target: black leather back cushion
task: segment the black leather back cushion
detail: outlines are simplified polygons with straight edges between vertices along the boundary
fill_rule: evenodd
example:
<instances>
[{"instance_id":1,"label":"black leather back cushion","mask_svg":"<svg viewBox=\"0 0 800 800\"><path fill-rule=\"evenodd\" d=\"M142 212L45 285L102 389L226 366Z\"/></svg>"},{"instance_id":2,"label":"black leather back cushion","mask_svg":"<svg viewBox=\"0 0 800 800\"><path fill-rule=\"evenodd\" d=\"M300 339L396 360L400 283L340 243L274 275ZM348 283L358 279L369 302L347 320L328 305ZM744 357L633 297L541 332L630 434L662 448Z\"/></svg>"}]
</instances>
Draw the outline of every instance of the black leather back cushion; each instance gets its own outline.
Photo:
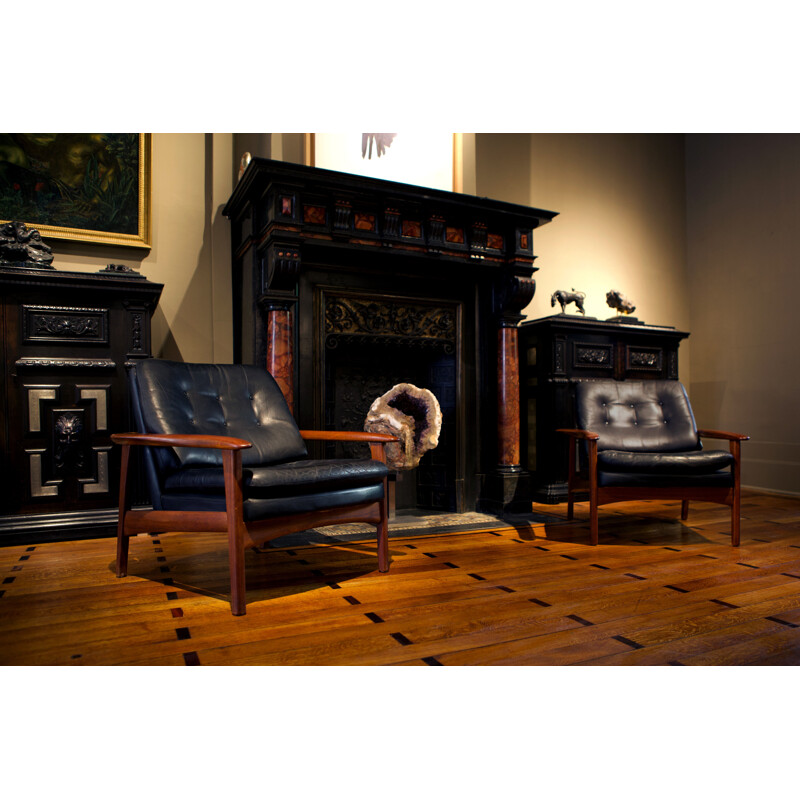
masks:
<instances>
[{"instance_id":1,"label":"black leather back cushion","mask_svg":"<svg viewBox=\"0 0 800 800\"><path fill-rule=\"evenodd\" d=\"M603 380L576 383L576 410L578 427L599 434L598 449L643 452L696 451L701 447L694 418L684 387L677 381L660 380L644 381L624 381Z\"/></svg>"},{"instance_id":2,"label":"black leather back cushion","mask_svg":"<svg viewBox=\"0 0 800 800\"><path fill-rule=\"evenodd\" d=\"M263 368L246 365L193 364L146 358L136 364L134 386L138 385L140 410L145 433L164 433L199 434L237 437L251 442L253 446L241 452L243 465L252 466L298 460L307 457L307 449L281 391L272 377ZM221 452L207 449L174 448L174 456L169 448L152 448L163 473L178 467L200 467L221 466Z\"/></svg>"}]
</instances>

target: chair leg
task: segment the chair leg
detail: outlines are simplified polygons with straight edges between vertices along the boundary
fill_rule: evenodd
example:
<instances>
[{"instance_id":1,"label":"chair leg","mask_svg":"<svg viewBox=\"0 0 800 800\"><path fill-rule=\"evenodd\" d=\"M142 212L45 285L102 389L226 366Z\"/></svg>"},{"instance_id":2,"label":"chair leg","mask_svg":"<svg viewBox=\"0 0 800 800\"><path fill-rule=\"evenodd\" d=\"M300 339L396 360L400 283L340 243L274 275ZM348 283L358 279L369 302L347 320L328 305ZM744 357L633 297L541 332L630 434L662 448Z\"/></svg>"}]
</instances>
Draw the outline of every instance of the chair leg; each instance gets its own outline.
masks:
<instances>
[{"instance_id":1,"label":"chair leg","mask_svg":"<svg viewBox=\"0 0 800 800\"><path fill-rule=\"evenodd\" d=\"M246 614L246 594L245 569L243 504L241 455L240 451L223 451L223 469L225 477L226 502L231 600L232 615L239 616Z\"/></svg>"},{"instance_id":2,"label":"chair leg","mask_svg":"<svg viewBox=\"0 0 800 800\"><path fill-rule=\"evenodd\" d=\"M689 511L689 500L682 500L681 511L681 520L687 520Z\"/></svg>"},{"instance_id":3,"label":"chair leg","mask_svg":"<svg viewBox=\"0 0 800 800\"><path fill-rule=\"evenodd\" d=\"M116 563L116 577L125 577L127 573L129 544L129 537L125 532L125 518L127 511L127 480L130 452L130 445L123 445L121 453L121 463L119 497L119 512L117 536Z\"/></svg>"},{"instance_id":4,"label":"chair leg","mask_svg":"<svg viewBox=\"0 0 800 800\"><path fill-rule=\"evenodd\" d=\"M734 493L733 502L731 508L731 542L732 546L737 547L740 545L740 494L737 487Z\"/></svg>"},{"instance_id":5,"label":"chair leg","mask_svg":"<svg viewBox=\"0 0 800 800\"><path fill-rule=\"evenodd\" d=\"M598 497L597 453L597 440L591 440L588 442L589 458L590 492L590 539L593 546L598 545L599 540Z\"/></svg>"},{"instance_id":6,"label":"chair leg","mask_svg":"<svg viewBox=\"0 0 800 800\"><path fill-rule=\"evenodd\" d=\"M381 520L377 525L378 566L380 572L384 573L389 571L390 564L388 542L388 503L386 491L383 498L380 502L381 508Z\"/></svg>"}]
</instances>

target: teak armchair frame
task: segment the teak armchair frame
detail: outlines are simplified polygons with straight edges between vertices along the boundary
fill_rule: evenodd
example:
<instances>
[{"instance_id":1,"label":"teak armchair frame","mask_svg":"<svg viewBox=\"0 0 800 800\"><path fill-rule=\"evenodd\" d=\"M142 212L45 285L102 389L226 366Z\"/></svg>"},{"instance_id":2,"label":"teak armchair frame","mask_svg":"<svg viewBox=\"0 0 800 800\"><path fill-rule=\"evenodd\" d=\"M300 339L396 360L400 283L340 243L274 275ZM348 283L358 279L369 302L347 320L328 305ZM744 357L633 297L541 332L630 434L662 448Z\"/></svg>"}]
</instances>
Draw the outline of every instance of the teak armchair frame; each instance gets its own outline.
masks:
<instances>
[{"instance_id":1,"label":"teak armchair frame","mask_svg":"<svg viewBox=\"0 0 800 800\"><path fill-rule=\"evenodd\" d=\"M599 537L598 507L610 503L632 500L681 500L681 520L687 520L690 500L722 504L731 507L731 546L740 546L740 470L741 442L750 439L748 435L712 430L697 430L698 437L729 441L730 451L733 457L733 485L720 487L710 486L625 486L602 487L598 485L598 433L579 429L558 429L558 432L570 437L568 477L568 520L574 519L575 492L588 492L590 508L590 536L592 545L597 545ZM577 445L582 441L586 443L588 460L588 479L580 476L577 469Z\"/></svg>"},{"instance_id":2,"label":"teak armchair frame","mask_svg":"<svg viewBox=\"0 0 800 800\"><path fill-rule=\"evenodd\" d=\"M382 574L389 571L387 481L385 477L383 500L245 522L243 515L242 451L251 447L251 443L241 438L195 434L152 434L126 433L111 435L112 441L122 447L116 574L120 578L127 575L129 542L131 535L166 531L227 532L231 593L231 612L237 616L246 614L245 548L258 546L286 534L320 526L358 522L372 523L377 527L378 567ZM136 446L208 448L221 451L223 464L226 506L226 511L131 510L129 473L131 448ZM386 463L385 446L398 439L391 435L376 433L301 430L300 434L305 441L361 442L369 445L371 458Z\"/></svg>"}]
</instances>

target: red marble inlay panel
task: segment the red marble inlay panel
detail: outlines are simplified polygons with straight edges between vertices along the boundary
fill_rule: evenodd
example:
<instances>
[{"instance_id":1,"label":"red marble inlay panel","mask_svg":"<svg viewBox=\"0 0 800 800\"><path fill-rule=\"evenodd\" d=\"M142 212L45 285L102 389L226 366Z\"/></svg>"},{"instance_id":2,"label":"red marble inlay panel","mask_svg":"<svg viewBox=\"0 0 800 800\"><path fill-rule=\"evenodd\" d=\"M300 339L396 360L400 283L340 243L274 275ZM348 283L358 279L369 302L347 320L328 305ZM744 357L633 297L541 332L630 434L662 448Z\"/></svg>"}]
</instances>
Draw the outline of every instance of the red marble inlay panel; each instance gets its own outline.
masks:
<instances>
[{"instance_id":1,"label":"red marble inlay panel","mask_svg":"<svg viewBox=\"0 0 800 800\"><path fill-rule=\"evenodd\" d=\"M293 210L293 198L289 196L281 196L280 200L281 202L281 214L285 216L292 216Z\"/></svg>"},{"instance_id":2,"label":"red marble inlay panel","mask_svg":"<svg viewBox=\"0 0 800 800\"><path fill-rule=\"evenodd\" d=\"M419 221L403 220L402 225L402 234L404 237L421 238L422 234L422 227Z\"/></svg>"},{"instance_id":3,"label":"red marble inlay panel","mask_svg":"<svg viewBox=\"0 0 800 800\"><path fill-rule=\"evenodd\" d=\"M283 393L291 411L294 412L294 371L292 321L290 311L281 309L274 309L269 312L267 331L267 369L273 377Z\"/></svg>"},{"instance_id":4,"label":"red marble inlay panel","mask_svg":"<svg viewBox=\"0 0 800 800\"><path fill-rule=\"evenodd\" d=\"M447 242L456 243L464 243L464 233L463 229L459 228L451 227L446 227L446 235L445 237Z\"/></svg>"},{"instance_id":5,"label":"red marble inlay panel","mask_svg":"<svg viewBox=\"0 0 800 800\"><path fill-rule=\"evenodd\" d=\"M523 232L520 236L520 245L521 249L527 250L529 246L528 243L528 234Z\"/></svg>"},{"instance_id":6,"label":"red marble inlay panel","mask_svg":"<svg viewBox=\"0 0 800 800\"><path fill-rule=\"evenodd\" d=\"M308 205L304 205L303 210L303 218L304 222L312 224L325 224L326 214L326 209L324 206Z\"/></svg>"},{"instance_id":7,"label":"red marble inlay panel","mask_svg":"<svg viewBox=\"0 0 800 800\"><path fill-rule=\"evenodd\" d=\"M493 234L489 233L487 239L487 247L491 249L502 250L503 248L503 237L498 234Z\"/></svg>"},{"instance_id":8,"label":"red marble inlay panel","mask_svg":"<svg viewBox=\"0 0 800 800\"><path fill-rule=\"evenodd\" d=\"M520 464L520 401L519 376L518 329L514 327L504 327L499 330L498 351L498 453L500 466L515 466Z\"/></svg>"},{"instance_id":9,"label":"red marble inlay panel","mask_svg":"<svg viewBox=\"0 0 800 800\"><path fill-rule=\"evenodd\" d=\"M357 212L355 215L355 227L357 230L368 231L375 231L375 215L361 212Z\"/></svg>"}]
</instances>

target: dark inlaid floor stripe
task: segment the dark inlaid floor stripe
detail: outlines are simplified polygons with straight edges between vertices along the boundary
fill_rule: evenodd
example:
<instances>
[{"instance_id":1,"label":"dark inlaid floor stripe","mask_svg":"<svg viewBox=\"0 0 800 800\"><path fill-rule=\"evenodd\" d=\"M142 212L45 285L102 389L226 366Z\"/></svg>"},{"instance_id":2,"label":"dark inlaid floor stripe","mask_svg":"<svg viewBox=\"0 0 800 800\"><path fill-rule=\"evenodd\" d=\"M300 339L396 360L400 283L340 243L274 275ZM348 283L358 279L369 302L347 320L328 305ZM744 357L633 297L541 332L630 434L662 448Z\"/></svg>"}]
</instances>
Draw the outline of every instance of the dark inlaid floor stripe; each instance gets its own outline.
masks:
<instances>
[{"instance_id":1,"label":"dark inlaid floor stripe","mask_svg":"<svg viewBox=\"0 0 800 800\"><path fill-rule=\"evenodd\" d=\"M411 544L407 544L403 546L408 549L417 549L417 547Z\"/></svg>"},{"instance_id":2,"label":"dark inlaid floor stripe","mask_svg":"<svg viewBox=\"0 0 800 800\"><path fill-rule=\"evenodd\" d=\"M530 602L534 603L543 607L551 607L552 604L546 602L542 600L535 598L530 598L529 601Z\"/></svg>"},{"instance_id":3,"label":"dark inlaid floor stripe","mask_svg":"<svg viewBox=\"0 0 800 800\"><path fill-rule=\"evenodd\" d=\"M173 600L177 600L178 598L178 593L176 592L167 592L166 595L167 600L171 601Z\"/></svg>"},{"instance_id":4,"label":"dark inlaid floor stripe","mask_svg":"<svg viewBox=\"0 0 800 800\"><path fill-rule=\"evenodd\" d=\"M666 588L679 592L684 593L688 593L689 590L683 589L680 588L672 585L665 585L664 589L665 588Z\"/></svg>"},{"instance_id":5,"label":"dark inlaid floor stripe","mask_svg":"<svg viewBox=\"0 0 800 800\"><path fill-rule=\"evenodd\" d=\"M646 578L633 573L626 573L623 575L639 580L646 580Z\"/></svg>"},{"instance_id":6,"label":"dark inlaid floor stripe","mask_svg":"<svg viewBox=\"0 0 800 800\"><path fill-rule=\"evenodd\" d=\"M36 548L35 546L31 546L26 548L26 552L31 552L35 550Z\"/></svg>"},{"instance_id":7,"label":"dark inlaid floor stripe","mask_svg":"<svg viewBox=\"0 0 800 800\"><path fill-rule=\"evenodd\" d=\"M442 666L442 663L437 660L436 658L432 657L426 657L421 660L427 665L436 666Z\"/></svg>"},{"instance_id":8,"label":"dark inlaid floor stripe","mask_svg":"<svg viewBox=\"0 0 800 800\"><path fill-rule=\"evenodd\" d=\"M482 581L487 579L475 573L469 573L468 575L474 579L477 580Z\"/></svg>"},{"instance_id":9,"label":"dark inlaid floor stripe","mask_svg":"<svg viewBox=\"0 0 800 800\"><path fill-rule=\"evenodd\" d=\"M176 629L176 635L178 640L183 640L190 639L191 635L188 627L182 627Z\"/></svg>"},{"instance_id":10,"label":"dark inlaid floor stripe","mask_svg":"<svg viewBox=\"0 0 800 800\"><path fill-rule=\"evenodd\" d=\"M535 546L537 550L538 549L544 551L549 552L549 548L542 546Z\"/></svg>"},{"instance_id":11,"label":"dark inlaid floor stripe","mask_svg":"<svg viewBox=\"0 0 800 800\"><path fill-rule=\"evenodd\" d=\"M167 560L165 556L157 556L156 561L160 563L165 562Z\"/></svg>"},{"instance_id":12,"label":"dark inlaid floor stripe","mask_svg":"<svg viewBox=\"0 0 800 800\"><path fill-rule=\"evenodd\" d=\"M710 598L709 601L730 608L739 608L739 606L732 604L728 602L717 599Z\"/></svg>"},{"instance_id":13,"label":"dark inlaid floor stripe","mask_svg":"<svg viewBox=\"0 0 800 800\"><path fill-rule=\"evenodd\" d=\"M164 578L166 579L162 579L162 584L166 586L174 586L174 579L170 578Z\"/></svg>"},{"instance_id":14,"label":"dark inlaid floor stripe","mask_svg":"<svg viewBox=\"0 0 800 800\"><path fill-rule=\"evenodd\" d=\"M30 556L28 555L23 555L17 560L22 561L26 561L30 559Z\"/></svg>"},{"instance_id":15,"label":"dark inlaid floor stripe","mask_svg":"<svg viewBox=\"0 0 800 800\"><path fill-rule=\"evenodd\" d=\"M564 554L560 554L560 557L570 560L578 560L577 557L572 556Z\"/></svg>"},{"instance_id":16,"label":"dark inlaid floor stripe","mask_svg":"<svg viewBox=\"0 0 800 800\"><path fill-rule=\"evenodd\" d=\"M513 589L506 586L500 585L499 584L496 588L508 593L513 593L517 591Z\"/></svg>"},{"instance_id":17,"label":"dark inlaid floor stripe","mask_svg":"<svg viewBox=\"0 0 800 800\"><path fill-rule=\"evenodd\" d=\"M735 562L739 565L747 567L756 569L761 568L756 565L749 564L742 562Z\"/></svg>"},{"instance_id":18,"label":"dark inlaid floor stripe","mask_svg":"<svg viewBox=\"0 0 800 800\"><path fill-rule=\"evenodd\" d=\"M0 598L2 598L4 596L5 592L5 590L0 590Z\"/></svg>"},{"instance_id":19,"label":"dark inlaid floor stripe","mask_svg":"<svg viewBox=\"0 0 800 800\"><path fill-rule=\"evenodd\" d=\"M677 548L665 546L663 549L664 549L676 552L681 552L681 550Z\"/></svg>"},{"instance_id":20,"label":"dark inlaid floor stripe","mask_svg":"<svg viewBox=\"0 0 800 800\"><path fill-rule=\"evenodd\" d=\"M74 654L70 656L71 661L72 660L75 660L81 658L82 656L82 654Z\"/></svg>"},{"instance_id":21,"label":"dark inlaid floor stripe","mask_svg":"<svg viewBox=\"0 0 800 800\"><path fill-rule=\"evenodd\" d=\"M360 604L360 601L355 598L356 597L350 596L345 596L343 599L347 601L349 603L353 605Z\"/></svg>"},{"instance_id":22,"label":"dark inlaid floor stripe","mask_svg":"<svg viewBox=\"0 0 800 800\"><path fill-rule=\"evenodd\" d=\"M697 556L702 557L710 559L717 559L717 556L710 555L706 554L698 553Z\"/></svg>"},{"instance_id":23,"label":"dark inlaid floor stripe","mask_svg":"<svg viewBox=\"0 0 800 800\"><path fill-rule=\"evenodd\" d=\"M161 573L169 573L170 571L170 567L168 566L162 566L159 568Z\"/></svg>"},{"instance_id":24,"label":"dark inlaid floor stripe","mask_svg":"<svg viewBox=\"0 0 800 800\"><path fill-rule=\"evenodd\" d=\"M598 564L590 564L591 567L597 568L605 570L609 570L610 569L609 567Z\"/></svg>"},{"instance_id":25,"label":"dark inlaid floor stripe","mask_svg":"<svg viewBox=\"0 0 800 800\"><path fill-rule=\"evenodd\" d=\"M774 616L769 616L765 619L790 627L795 628L800 627L796 624L779 618Z\"/></svg>"},{"instance_id":26,"label":"dark inlaid floor stripe","mask_svg":"<svg viewBox=\"0 0 800 800\"><path fill-rule=\"evenodd\" d=\"M183 654L184 663L188 666L192 666L201 665L197 652L193 651Z\"/></svg>"},{"instance_id":27,"label":"dark inlaid floor stripe","mask_svg":"<svg viewBox=\"0 0 800 800\"><path fill-rule=\"evenodd\" d=\"M405 646L413 644L413 642L406 637L402 633L396 632L389 635L402 645Z\"/></svg>"},{"instance_id":28,"label":"dark inlaid floor stripe","mask_svg":"<svg viewBox=\"0 0 800 800\"><path fill-rule=\"evenodd\" d=\"M449 568L457 569L459 567L458 566L450 562L443 562L445 563L443 564Z\"/></svg>"},{"instance_id":29,"label":"dark inlaid floor stripe","mask_svg":"<svg viewBox=\"0 0 800 800\"><path fill-rule=\"evenodd\" d=\"M15 578L16 577L8 577L4 579L2 583L5 584L10 584L14 582Z\"/></svg>"},{"instance_id":30,"label":"dark inlaid floor stripe","mask_svg":"<svg viewBox=\"0 0 800 800\"><path fill-rule=\"evenodd\" d=\"M437 555L433 553L424 552L423 555L430 558L437 558Z\"/></svg>"},{"instance_id":31,"label":"dark inlaid floor stripe","mask_svg":"<svg viewBox=\"0 0 800 800\"><path fill-rule=\"evenodd\" d=\"M525 544L528 543L523 540L515 538L513 538L512 541L519 543Z\"/></svg>"},{"instance_id":32,"label":"dark inlaid floor stripe","mask_svg":"<svg viewBox=\"0 0 800 800\"><path fill-rule=\"evenodd\" d=\"M793 578L798 579L800 579L800 575L793 574L789 573L780 573L784 576Z\"/></svg>"},{"instance_id":33,"label":"dark inlaid floor stripe","mask_svg":"<svg viewBox=\"0 0 800 800\"><path fill-rule=\"evenodd\" d=\"M682 662L675 660L668 662L668 665L681 666L685 666Z\"/></svg>"},{"instance_id":34,"label":"dark inlaid floor stripe","mask_svg":"<svg viewBox=\"0 0 800 800\"><path fill-rule=\"evenodd\" d=\"M370 612L364 615L374 623L382 623L385 621L376 613Z\"/></svg>"},{"instance_id":35,"label":"dark inlaid floor stripe","mask_svg":"<svg viewBox=\"0 0 800 800\"><path fill-rule=\"evenodd\" d=\"M567 618L577 622L585 626L591 626L595 624L591 622L582 618L577 615L567 615Z\"/></svg>"},{"instance_id":36,"label":"dark inlaid floor stripe","mask_svg":"<svg viewBox=\"0 0 800 800\"><path fill-rule=\"evenodd\" d=\"M635 649L642 649L644 646L632 640L620 635L612 637L613 639L622 643Z\"/></svg>"}]
</instances>

